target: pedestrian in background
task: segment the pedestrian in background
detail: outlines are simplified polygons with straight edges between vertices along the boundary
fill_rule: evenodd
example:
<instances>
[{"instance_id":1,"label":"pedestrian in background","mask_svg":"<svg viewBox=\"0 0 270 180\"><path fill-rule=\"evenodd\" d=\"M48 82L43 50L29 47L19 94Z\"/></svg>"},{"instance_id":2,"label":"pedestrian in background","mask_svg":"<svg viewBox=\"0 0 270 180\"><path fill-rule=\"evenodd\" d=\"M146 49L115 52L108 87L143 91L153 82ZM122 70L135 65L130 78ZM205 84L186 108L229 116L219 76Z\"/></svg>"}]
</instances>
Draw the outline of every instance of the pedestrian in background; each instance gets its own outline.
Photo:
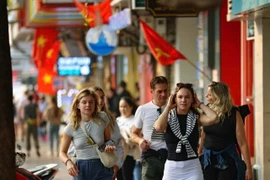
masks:
<instances>
[{"instance_id":1,"label":"pedestrian in background","mask_svg":"<svg viewBox=\"0 0 270 180\"><path fill-rule=\"evenodd\" d=\"M203 180L203 176L201 167L197 152L197 150L199 139L199 127L202 125L209 125L213 124L217 120L217 116L214 111L199 101L193 89L192 84L186 83L178 83L174 94L170 96L166 107L155 123L154 128L159 132L165 132L165 140L167 145L168 151L168 157L165 166L163 180ZM203 114L199 114L196 108L200 108L203 112Z\"/></svg>"},{"instance_id":2,"label":"pedestrian in background","mask_svg":"<svg viewBox=\"0 0 270 180\"><path fill-rule=\"evenodd\" d=\"M116 120L119 126L121 134L123 138L125 160L123 165L122 167L122 171L123 179L126 180L132 180L132 179L136 180L140 180L141 178L141 172L139 171L135 171L135 165L140 166L140 161L141 153L138 144L132 142L131 137L131 129L134 123L134 118L133 109L135 108L135 104L131 98L129 97L124 97L126 96L122 97L119 103L119 108L121 116L119 116ZM136 167L140 169L142 168L138 167ZM134 173L134 178L133 176Z\"/></svg>"},{"instance_id":3,"label":"pedestrian in background","mask_svg":"<svg viewBox=\"0 0 270 180\"><path fill-rule=\"evenodd\" d=\"M28 95L30 95L28 90L25 90L23 95L20 99L17 106L18 110L17 113L18 111L17 115L19 120L18 127L18 131L22 132L21 133L21 141L24 142L26 127L26 123L24 111L24 107L27 105L29 101L28 100Z\"/></svg>"},{"instance_id":4,"label":"pedestrian in background","mask_svg":"<svg viewBox=\"0 0 270 180\"><path fill-rule=\"evenodd\" d=\"M126 82L122 80L118 85L117 90L117 96L116 107L117 105L116 109L117 113L116 111L116 117L120 116L119 105L120 99L123 97L128 96L126 97L131 97L132 99L132 97L129 91L128 91L126 87L127 87L127 86Z\"/></svg>"},{"instance_id":5,"label":"pedestrian in background","mask_svg":"<svg viewBox=\"0 0 270 180\"><path fill-rule=\"evenodd\" d=\"M26 143L27 155L30 156L31 144L30 138L31 136L33 137L37 156L40 157L39 147L38 136L38 127L40 124L40 114L38 104L34 102L34 98L33 95L29 95L28 98L28 103L24 108L24 119L25 119L27 124L26 139Z\"/></svg>"},{"instance_id":6,"label":"pedestrian in background","mask_svg":"<svg viewBox=\"0 0 270 180\"><path fill-rule=\"evenodd\" d=\"M112 114L113 117L116 118L117 109L115 108L119 107L117 105L117 97L116 90L112 88L111 87L108 91L108 93L106 95L107 100L108 104L108 108Z\"/></svg>"},{"instance_id":7,"label":"pedestrian in background","mask_svg":"<svg viewBox=\"0 0 270 180\"><path fill-rule=\"evenodd\" d=\"M103 112L99 112L99 99L97 95L94 91L87 89L82 89L74 98L71 107L71 111L69 116L70 120L68 124L64 129L63 138L61 145L60 152L59 156L61 161L67 166L68 173L72 176L74 180L98 179L111 180L113 176L113 169L105 167L100 160L99 156L95 147L89 142L87 137L82 128L81 125L85 126L86 133L90 136L97 145L100 146L111 139L110 134L110 129L109 125L110 121L107 115ZM72 140L76 151L76 165L69 158L67 154L68 149L70 144ZM108 145L105 148L105 152L113 152L116 147Z\"/></svg>"},{"instance_id":8,"label":"pedestrian in background","mask_svg":"<svg viewBox=\"0 0 270 180\"><path fill-rule=\"evenodd\" d=\"M168 153L165 141L164 133L160 133L156 132L153 126L155 122L165 107L168 96L168 81L166 77L162 76L157 76L152 79L150 83L151 92L152 96L152 100L146 104L139 106L135 114L135 121L134 125L132 129L132 141L138 144L142 151L142 180L161 180L163 176L164 164L167 158L167 153Z\"/></svg>"},{"instance_id":9,"label":"pedestrian in background","mask_svg":"<svg viewBox=\"0 0 270 180\"><path fill-rule=\"evenodd\" d=\"M59 149L59 129L62 121L62 117L64 113L64 111L60 108L57 105L57 101L56 97L51 97L50 100L48 107L45 110L43 114L43 119L45 119L48 123L49 140L50 146L50 152L52 157L54 154L54 139L56 142L56 149L57 155L58 157Z\"/></svg>"},{"instance_id":10,"label":"pedestrian in background","mask_svg":"<svg viewBox=\"0 0 270 180\"><path fill-rule=\"evenodd\" d=\"M204 137L202 142L203 144L203 156L204 179L207 180L217 179L222 180L232 180L253 179L253 174L251 165L249 149L245 135L245 131L243 121L237 107L233 103L228 85L222 82L212 82L208 87L206 98L209 104L209 107L215 111L218 115L218 119L214 125L203 127ZM238 144L242 155L244 159L244 162L241 158L236 149L236 144Z\"/></svg>"},{"instance_id":11,"label":"pedestrian in background","mask_svg":"<svg viewBox=\"0 0 270 180\"><path fill-rule=\"evenodd\" d=\"M120 129L111 113L107 107L106 103L105 102L105 94L102 88L95 86L93 86L88 89L92 90L98 95L99 99L99 107L100 111L105 112L107 116L108 116L110 121L109 126L108 124L111 134L111 138L115 143L116 148L116 152L118 159L118 160L114 166L113 165L114 173L113 178L114 180L117 176L117 180L121 180L122 178L121 174L117 172L121 169L122 166L124 161L124 155L122 143L122 137L120 133Z\"/></svg>"},{"instance_id":12,"label":"pedestrian in background","mask_svg":"<svg viewBox=\"0 0 270 180\"><path fill-rule=\"evenodd\" d=\"M45 143L47 140L47 123L46 118L45 120L43 114L48 104L44 95L43 95L39 98L38 102L40 114L41 124L40 122L40 127L38 129L38 135Z\"/></svg>"}]
</instances>

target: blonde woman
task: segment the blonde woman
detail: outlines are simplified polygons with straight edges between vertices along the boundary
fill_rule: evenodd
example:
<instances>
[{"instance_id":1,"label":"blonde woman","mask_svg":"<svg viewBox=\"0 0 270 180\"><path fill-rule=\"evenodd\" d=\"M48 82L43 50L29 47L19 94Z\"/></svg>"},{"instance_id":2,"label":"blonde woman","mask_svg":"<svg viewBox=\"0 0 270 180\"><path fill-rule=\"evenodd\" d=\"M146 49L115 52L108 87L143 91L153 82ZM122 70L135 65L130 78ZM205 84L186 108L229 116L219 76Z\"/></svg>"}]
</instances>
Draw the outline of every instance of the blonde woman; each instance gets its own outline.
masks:
<instances>
[{"instance_id":1,"label":"blonde woman","mask_svg":"<svg viewBox=\"0 0 270 180\"><path fill-rule=\"evenodd\" d=\"M60 150L60 159L67 167L68 173L72 176L74 180L97 179L111 180L113 175L113 169L105 167L100 160L99 156L95 148L91 144L88 140L83 130L80 126L81 122L85 127L87 133L94 141L97 145L101 146L105 142L111 139L110 134L110 129L109 125L110 121L108 117L105 113L99 111L99 99L95 92L91 90L87 89L83 89L74 97L71 108L70 116L70 120L69 124L65 127L64 131L63 138ZM68 149L70 145L71 141L72 141L76 150L76 158L77 160L75 165L69 158L67 154ZM105 149L106 152L111 152L115 150L114 146L107 145Z\"/></svg>"},{"instance_id":2,"label":"blonde woman","mask_svg":"<svg viewBox=\"0 0 270 180\"><path fill-rule=\"evenodd\" d=\"M215 124L207 127L203 127L204 134L203 147L203 159L204 179L207 180L217 179L222 180L232 180L253 179L252 169L250 159L250 155L247 142L246 140L244 127L242 118L238 110L234 105L231 96L229 86L222 82L212 82L208 87L206 97L210 108L214 110L218 114L218 119ZM243 162L236 150L236 142L239 146L244 160Z\"/></svg>"},{"instance_id":3,"label":"blonde woman","mask_svg":"<svg viewBox=\"0 0 270 180\"><path fill-rule=\"evenodd\" d=\"M108 108L105 102L105 94L102 88L95 86L88 88L93 91L98 95L99 99L99 108L102 112L106 113L109 118L110 121L109 122L108 127L111 133L111 138L115 143L116 148L116 152L118 159L118 160L114 166L113 165L114 173L113 178L114 180L117 176L117 180L121 180L122 177L117 174L119 174L118 172L119 170L122 166L124 162L124 156L123 147L121 142L122 138L119 128L116 122Z\"/></svg>"}]
</instances>

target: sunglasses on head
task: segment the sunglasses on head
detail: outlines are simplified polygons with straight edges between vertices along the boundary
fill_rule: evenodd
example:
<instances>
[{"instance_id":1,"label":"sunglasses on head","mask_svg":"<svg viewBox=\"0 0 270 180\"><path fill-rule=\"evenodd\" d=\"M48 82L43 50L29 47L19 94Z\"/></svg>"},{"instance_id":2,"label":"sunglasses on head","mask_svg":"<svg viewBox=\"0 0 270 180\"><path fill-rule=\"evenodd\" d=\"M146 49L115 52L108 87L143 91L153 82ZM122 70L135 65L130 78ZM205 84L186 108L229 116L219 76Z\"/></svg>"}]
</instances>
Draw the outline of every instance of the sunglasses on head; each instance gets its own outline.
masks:
<instances>
[{"instance_id":1,"label":"sunglasses on head","mask_svg":"<svg viewBox=\"0 0 270 180\"><path fill-rule=\"evenodd\" d=\"M217 85L218 83L219 82L212 81L210 85Z\"/></svg>"},{"instance_id":2,"label":"sunglasses on head","mask_svg":"<svg viewBox=\"0 0 270 180\"><path fill-rule=\"evenodd\" d=\"M193 84L189 83L177 83L176 86L180 88L183 87L187 87L192 88L193 86Z\"/></svg>"}]
</instances>

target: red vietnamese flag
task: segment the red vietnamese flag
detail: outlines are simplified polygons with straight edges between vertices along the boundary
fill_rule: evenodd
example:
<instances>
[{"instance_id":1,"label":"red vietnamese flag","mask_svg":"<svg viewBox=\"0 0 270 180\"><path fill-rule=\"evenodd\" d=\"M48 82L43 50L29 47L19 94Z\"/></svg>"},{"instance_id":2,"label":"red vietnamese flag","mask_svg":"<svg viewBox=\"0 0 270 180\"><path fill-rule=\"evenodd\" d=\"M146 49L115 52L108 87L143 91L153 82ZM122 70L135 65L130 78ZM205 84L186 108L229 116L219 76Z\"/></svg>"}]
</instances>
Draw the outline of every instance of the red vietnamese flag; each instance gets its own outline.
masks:
<instances>
[{"instance_id":1,"label":"red vietnamese flag","mask_svg":"<svg viewBox=\"0 0 270 180\"><path fill-rule=\"evenodd\" d=\"M53 69L58 59L59 52L60 48L61 42L59 39L58 41L54 42L50 49L47 51L44 61L41 63L43 68L52 69Z\"/></svg>"},{"instance_id":2,"label":"red vietnamese flag","mask_svg":"<svg viewBox=\"0 0 270 180\"><path fill-rule=\"evenodd\" d=\"M54 42L57 40L58 36L58 30L57 32L55 28L38 28L35 33L33 45L32 50L32 57L36 66L36 67L40 67L42 65L42 61L44 61L47 52Z\"/></svg>"},{"instance_id":3,"label":"red vietnamese flag","mask_svg":"<svg viewBox=\"0 0 270 180\"><path fill-rule=\"evenodd\" d=\"M37 91L40 93L54 95L56 94L56 92L53 87L53 81L54 75L55 77L57 73L52 69L49 69L41 67L38 70L38 76L37 83L38 87Z\"/></svg>"},{"instance_id":4,"label":"red vietnamese flag","mask_svg":"<svg viewBox=\"0 0 270 180\"><path fill-rule=\"evenodd\" d=\"M173 63L178 59L187 60L187 58L181 53L174 48L170 43L165 40L156 32L144 22L141 20L140 19L140 24L146 41L149 47L152 54L158 62L164 66L169 65Z\"/></svg>"},{"instance_id":5,"label":"red vietnamese flag","mask_svg":"<svg viewBox=\"0 0 270 180\"><path fill-rule=\"evenodd\" d=\"M107 24L109 23L109 19L112 14L110 3L111 0L105 0L102 2L96 5L85 6L77 0L72 0L80 11L82 15L83 16L90 27L94 27L98 24L98 20L100 17L103 24Z\"/></svg>"}]
</instances>

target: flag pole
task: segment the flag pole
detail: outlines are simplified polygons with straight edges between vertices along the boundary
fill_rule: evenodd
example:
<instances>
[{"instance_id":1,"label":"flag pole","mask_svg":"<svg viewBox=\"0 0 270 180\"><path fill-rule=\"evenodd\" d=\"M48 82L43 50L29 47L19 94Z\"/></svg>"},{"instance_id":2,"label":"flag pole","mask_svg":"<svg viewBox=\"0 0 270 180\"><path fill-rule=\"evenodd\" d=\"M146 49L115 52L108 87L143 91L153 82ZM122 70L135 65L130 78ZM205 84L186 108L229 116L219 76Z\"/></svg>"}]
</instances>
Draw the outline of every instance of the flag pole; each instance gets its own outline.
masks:
<instances>
[{"instance_id":1,"label":"flag pole","mask_svg":"<svg viewBox=\"0 0 270 180\"><path fill-rule=\"evenodd\" d=\"M187 62L191 64L191 66L192 66L199 71L200 71L200 73L204 75L210 82L212 81L210 77L203 71L196 66L195 64L190 61L191 60L186 59Z\"/></svg>"}]
</instances>

